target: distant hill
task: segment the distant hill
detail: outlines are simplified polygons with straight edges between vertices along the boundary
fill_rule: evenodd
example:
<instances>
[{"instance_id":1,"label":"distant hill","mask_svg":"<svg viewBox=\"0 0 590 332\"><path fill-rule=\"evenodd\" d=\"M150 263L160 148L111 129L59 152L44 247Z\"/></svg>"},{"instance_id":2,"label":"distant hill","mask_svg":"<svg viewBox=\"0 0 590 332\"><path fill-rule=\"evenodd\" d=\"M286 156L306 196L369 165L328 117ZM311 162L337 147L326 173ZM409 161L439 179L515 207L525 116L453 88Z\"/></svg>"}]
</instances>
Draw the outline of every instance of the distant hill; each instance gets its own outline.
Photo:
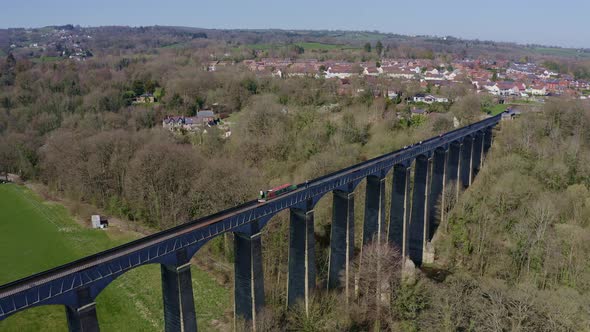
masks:
<instances>
[{"instance_id":1,"label":"distant hill","mask_svg":"<svg viewBox=\"0 0 590 332\"><path fill-rule=\"evenodd\" d=\"M463 39L450 36L443 37L433 36L409 36L371 31L316 30L242 29L209 29L190 27L162 26L133 27L121 26L83 27L67 24L65 25L28 29L20 28L0 29L0 50L4 53L12 52L32 57L73 56L85 57L88 50L91 54L104 53L113 53L121 51L137 53L145 52L152 49L177 45L185 47L200 47L204 41L241 45L311 43L346 45L353 47L361 47L366 43L375 43L380 40L386 48L411 48L435 53L452 54L464 57L485 57L497 59L518 59L524 57L559 57L571 59L590 59L590 49L572 49L539 45L522 45L514 43Z\"/></svg>"}]
</instances>

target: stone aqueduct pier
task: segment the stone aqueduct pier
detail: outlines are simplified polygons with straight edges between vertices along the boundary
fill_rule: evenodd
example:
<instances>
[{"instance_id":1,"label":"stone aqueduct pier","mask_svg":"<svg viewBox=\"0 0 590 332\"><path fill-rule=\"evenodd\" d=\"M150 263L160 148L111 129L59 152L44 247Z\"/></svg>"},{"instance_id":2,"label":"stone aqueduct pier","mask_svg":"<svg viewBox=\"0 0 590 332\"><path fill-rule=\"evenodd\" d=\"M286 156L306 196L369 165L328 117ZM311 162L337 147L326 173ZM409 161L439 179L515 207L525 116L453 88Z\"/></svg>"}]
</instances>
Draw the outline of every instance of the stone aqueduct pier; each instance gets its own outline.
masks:
<instances>
[{"instance_id":1,"label":"stone aqueduct pier","mask_svg":"<svg viewBox=\"0 0 590 332\"><path fill-rule=\"evenodd\" d=\"M276 213L290 208L288 306L301 299L307 304L311 293L316 287L316 278L314 250L314 207L324 194L333 193L333 204L328 283L328 288L342 288L348 293L353 279L349 265L353 257L355 231L354 226L354 189L366 178L366 198L362 239L364 243L378 236L400 247L404 258L410 258L417 266L433 258L429 243L433 236L435 224L440 218L437 206L446 188L453 183L455 193L459 192L459 186L467 187L471 184L492 144L492 129L500 122L501 114L430 139L401 150L378 157L302 184L295 190L263 203L252 201L126 244L8 284L0 286L0 321L18 312L35 306L55 304L65 305L69 331L99 331L95 300L102 290L120 275L138 266L155 263L161 266L165 327L166 331L196 331L197 327L190 268L190 258L209 240L227 232L235 233L235 315L251 321L255 325L257 312L264 306L264 282L262 264L261 230ZM394 171L390 206L385 206L386 183L385 178L389 171ZM390 210L389 222L385 221L386 209ZM410 180L413 163L413 185Z\"/></svg>"}]
</instances>

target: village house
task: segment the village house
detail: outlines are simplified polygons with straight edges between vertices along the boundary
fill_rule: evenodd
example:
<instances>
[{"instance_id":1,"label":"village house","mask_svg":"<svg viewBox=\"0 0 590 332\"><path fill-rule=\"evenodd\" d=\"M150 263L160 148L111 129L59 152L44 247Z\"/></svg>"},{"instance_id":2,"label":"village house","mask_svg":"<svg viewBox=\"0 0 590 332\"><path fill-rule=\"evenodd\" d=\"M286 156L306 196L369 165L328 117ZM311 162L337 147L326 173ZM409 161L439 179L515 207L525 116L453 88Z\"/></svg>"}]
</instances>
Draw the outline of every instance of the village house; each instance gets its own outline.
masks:
<instances>
[{"instance_id":1,"label":"village house","mask_svg":"<svg viewBox=\"0 0 590 332\"><path fill-rule=\"evenodd\" d=\"M293 64L292 60L288 58L283 59L265 58L264 58L260 60L265 66L286 67L287 67Z\"/></svg>"},{"instance_id":2,"label":"village house","mask_svg":"<svg viewBox=\"0 0 590 332\"><path fill-rule=\"evenodd\" d=\"M335 78L333 77L342 78L347 78L359 73L354 72L354 68L352 64L337 64L329 66L326 72L326 78Z\"/></svg>"},{"instance_id":3,"label":"village house","mask_svg":"<svg viewBox=\"0 0 590 332\"><path fill-rule=\"evenodd\" d=\"M443 75L447 80L452 81L456 79L457 77L463 73L463 71L459 69L454 69L453 71L449 72L450 71L445 71L443 74Z\"/></svg>"},{"instance_id":4,"label":"village house","mask_svg":"<svg viewBox=\"0 0 590 332\"><path fill-rule=\"evenodd\" d=\"M443 80L446 78L441 74L437 74L427 73L424 75L424 79L427 80Z\"/></svg>"},{"instance_id":5,"label":"village house","mask_svg":"<svg viewBox=\"0 0 590 332\"><path fill-rule=\"evenodd\" d=\"M534 84L527 89L526 92L536 96L543 96L547 95L547 90L545 86L541 84Z\"/></svg>"},{"instance_id":6,"label":"village house","mask_svg":"<svg viewBox=\"0 0 590 332\"><path fill-rule=\"evenodd\" d=\"M203 110L197 112L196 117L197 121L201 123L206 123L214 120L215 119L215 115L213 111L209 110Z\"/></svg>"},{"instance_id":7,"label":"village house","mask_svg":"<svg viewBox=\"0 0 590 332\"><path fill-rule=\"evenodd\" d=\"M546 70L542 71L544 72L538 74L537 76L540 78L546 79L557 76L560 74L552 71Z\"/></svg>"},{"instance_id":8,"label":"village house","mask_svg":"<svg viewBox=\"0 0 590 332\"><path fill-rule=\"evenodd\" d=\"M494 83L489 83L483 87L492 94L500 96L516 96L520 95L520 88L516 83L512 82L498 82Z\"/></svg>"},{"instance_id":9,"label":"village house","mask_svg":"<svg viewBox=\"0 0 590 332\"><path fill-rule=\"evenodd\" d=\"M438 69L437 68L433 68L429 70L427 69L424 73L424 74L437 75L441 74L440 73Z\"/></svg>"},{"instance_id":10,"label":"village house","mask_svg":"<svg viewBox=\"0 0 590 332\"><path fill-rule=\"evenodd\" d=\"M507 74L523 74L525 75L534 74L537 69L536 65L532 63L514 63L506 70Z\"/></svg>"},{"instance_id":11,"label":"village house","mask_svg":"<svg viewBox=\"0 0 590 332\"><path fill-rule=\"evenodd\" d=\"M416 94L412 99L413 102L421 102L429 104L436 103L447 103L449 102L448 98L435 96L431 95L423 94L419 93L421 94Z\"/></svg>"},{"instance_id":12,"label":"village house","mask_svg":"<svg viewBox=\"0 0 590 332\"><path fill-rule=\"evenodd\" d=\"M207 71L215 71L217 63L219 62L217 61L212 61L210 62L206 65L204 69Z\"/></svg>"},{"instance_id":13,"label":"village house","mask_svg":"<svg viewBox=\"0 0 590 332\"><path fill-rule=\"evenodd\" d=\"M370 67L365 67L363 70L363 75L373 76L377 76L382 73L383 73L383 69L373 66L368 66Z\"/></svg>"},{"instance_id":14,"label":"village house","mask_svg":"<svg viewBox=\"0 0 590 332\"><path fill-rule=\"evenodd\" d=\"M286 75L289 77L312 77L317 78L320 76L319 72L319 68L317 68L312 64L308 64L298 63L293 65L286 69Z\"/></svg>"},{"instance_id":15,"label":"village house","mask_svg":"<svg viewBox=\"0 0 590 332\"><path fill-rule=\"evenodd\" d=\"M394 90L388 90L387 93L387 97L390 99L395 99L399 97L400 95L400 93Z\"/></svg>"},{"instance_id":16,"label":"village house","mask_svg":"<svg viewBox=\"0 0 590 332\"><path fill-rule=\"evenodd\" d=\"M395 66L399 64L399 62L394 59L382 59L381 62L381 67L386 67Z\"/></svg>"},{"instance_id":17,"label":"village house","mask_svg":"<svg viewBox=\"0 0 590 332\"><path fill-rule=\"evenodd\" d=\"M448 87L453 85L454 83L453 81L445 80L432 80L428 81L424 81L424 83L426 83L425 87L428 87L429 84L432 87L436 87L436 88L444 86ZM422 81L421 84L422 86Z\"/></svg>"},{"instance_id":18,"label":"village house","mask_svg":"<svg viewBox=\"0 0 590 332\"><path fill-rule=\"evenodd\" d=\"M190 117L178 116L167 116L162 122L163 128L170 130L178 130L183 129L188 131L192 131L197 129L197 125L194 117Z\"/></svg>"},{"instance_id":19,"label":"village house","mask_svg":"<svg viewBox=\"0 0 590 332\"><path fill-rule=\"evenodd\" d=\"M476 69L468 72L468 74L474 81L485 82L490 80L492 76L493 75L489 72L485 70Z\"/></svg>"},{"instance_id":20,"label":"village house","mask_svg":"<svg viewBox=\"0 0 590 332\"><path fill-rule=\"evenodd\" d=\"M135 104L154 103L155 101L155 97L150 93L145 93L135 98L133 102Z\"/></svg>"},{"instance_id":21,"label":"village house","mask_svg":"<svg viewBox=\"0 0 590 332\"><path fill-rule=\"evenodd\" d=\"M197 115L193 117L177 116L167 116L162 122L163 128L170 130L178 130L183 129L189 131L194 131L199 129L203 127L209 123L216 120L214 112L210 110L197 111Z\"/></svg>"},{"instance_id":22,"label":"village house","mask_svg":"<svg viewBox=\"0 0 590 332\"><path fill-rule=\"evenodd\" d=\"M230 61L220 61L216 60L218 61L213 61L209 62L207 66L205 68L206 71L215 71L222 67L230 66L234 63Z\"/></svg>"},{"instance_id":23,"label":"village house","mask_svg":"<svg viewBox=\"0 0 590 332\"><path fill-rule=\"evenodd\" d=\"M415 78L416 74L415 73L400 67L393 66L383 67L382 65L381 69L384 76L385 75L392 78L400 78L411 79Z\"/></svg>"},{"instance_id":24,"label":"village house","mask_svg":"<svg viewBox=\"0 0 590 332\"><path fill-rule=\"evenodd\" d=\"M414 67L416 68L411 68L409 69L410 71L415 73L416 74L420 74L421 72L421 68L418 66Z\"/></svg>"},{"instance_id":25,"label":"village house","mask_svg":"<svg viewBox=\"0 0 590 332\"><path fill-rule=\"evenodd\" d=\"M274 69L276 70L272 71L271 76L274 77L283 78L283 71L280 69Z\"/></svg>"}]
</instances>

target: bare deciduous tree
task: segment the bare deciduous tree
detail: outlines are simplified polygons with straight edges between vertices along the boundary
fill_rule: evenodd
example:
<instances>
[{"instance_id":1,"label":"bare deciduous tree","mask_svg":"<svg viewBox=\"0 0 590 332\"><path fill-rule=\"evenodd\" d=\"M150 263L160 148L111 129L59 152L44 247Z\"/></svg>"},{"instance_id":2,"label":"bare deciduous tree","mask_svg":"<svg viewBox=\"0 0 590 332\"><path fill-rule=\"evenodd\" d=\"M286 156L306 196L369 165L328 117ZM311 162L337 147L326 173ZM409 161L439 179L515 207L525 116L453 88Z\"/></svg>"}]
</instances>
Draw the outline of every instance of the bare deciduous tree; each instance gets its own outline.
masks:
<instances>
[{"instance_id":1,"label":"bare deciduous tree","mask_svg":"<svg viewBox=\"0 0 590 332\"><path fill-rule=\"evenodd\" d=\"M358 296L354 302L355 310L363 316L372 325L375 330L379 330L384 319L389 313L391 294L396 290L401 282L401 266L402 262L401 253L389 244L375 239L363 247L360 256L353 265L353 270L358 279Z\"/></svg>"}]
</instances>

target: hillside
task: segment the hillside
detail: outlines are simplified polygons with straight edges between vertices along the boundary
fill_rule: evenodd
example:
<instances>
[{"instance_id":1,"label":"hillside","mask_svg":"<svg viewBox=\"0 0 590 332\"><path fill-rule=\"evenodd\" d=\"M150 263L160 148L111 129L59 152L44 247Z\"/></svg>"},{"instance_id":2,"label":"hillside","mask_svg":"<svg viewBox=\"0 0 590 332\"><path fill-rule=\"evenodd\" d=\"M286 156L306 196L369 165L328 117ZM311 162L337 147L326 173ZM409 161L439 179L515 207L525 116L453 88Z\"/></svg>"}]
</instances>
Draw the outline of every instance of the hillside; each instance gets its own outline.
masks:
<instances>
[{"instance_id":1,"label":"hillside","mask_svg":"<svg viewBox=\"0 0 590 332\"><path fill-rule=\"evenodd\" d=\"M0 29L0 50L6 53L11 52L34 57L47 56L72 56L82 57L103 54L137 53L175 45L194 49L217 43L228 45L263 45L267 44L282 45L316 43L327 45L344 45L360 48L367 42L373 43L379 40L390 49L395 49L409 57L421 57L425 54L442 53L473 58L482 57L492 59L518 59L524 57L542 58L547 57L562 57L570 59L590 59L590 49L572 49L541 45L521 45L516 43L462 39L449 36L410 36L374 31L306 30L209 29L188 27L158 26L134 27L119 26L85 27L65 25L28 29L20 28Z\"/></svg>"},{"instance_id":2,"label":"hillside","mask_svg":"<svg viewBox=\"0 0 590 332\"><path fill-rule=\"evenodd\" d=\"M427 290L429 302L416 324L426 330L436 327L443 331L469 330L471 325L479 331L509 330L532 331L586 331L590 329L590 299L590 266L587 261L590 251L590 170L589 166L590 138L586 129L590 123L590 112L567 105L551 104L541 114L528 114L519 119L502 124L489 158L474 184L461 197L448 219L440 228L439 238L435 242L438 254L437 266L450 270L451 276L442 284L428 282L417 285Z\"/></svg>"},{"instance_id":3,"label":"hillside","mask_svg":"<svg viewBox=\"0 0 590 332\"><path fill-rule=\"evenodd\" d=\"M0 184L0 231L2 235L0 265L6 267L0 274L0 285L115 246L135 239L138 235L132 235L120 230L111 228L105 231L85 228L73 220L65 208L57 203L45 202L27 188L13 184ZM97 298L97 310L102 331L143 331L163 329L163 311L161 298L160 269L156 264L139 268L120 277ZM223 318L225 308L229 306L230 294L228 289L220 286L210 275L193 266L192 272L197 314L202 330L211 329L211 320ZM15 315L0 323L0 331L63 331L66 325L65 309L61 306L37 307Z\"/></svg>"}]
</instances>

